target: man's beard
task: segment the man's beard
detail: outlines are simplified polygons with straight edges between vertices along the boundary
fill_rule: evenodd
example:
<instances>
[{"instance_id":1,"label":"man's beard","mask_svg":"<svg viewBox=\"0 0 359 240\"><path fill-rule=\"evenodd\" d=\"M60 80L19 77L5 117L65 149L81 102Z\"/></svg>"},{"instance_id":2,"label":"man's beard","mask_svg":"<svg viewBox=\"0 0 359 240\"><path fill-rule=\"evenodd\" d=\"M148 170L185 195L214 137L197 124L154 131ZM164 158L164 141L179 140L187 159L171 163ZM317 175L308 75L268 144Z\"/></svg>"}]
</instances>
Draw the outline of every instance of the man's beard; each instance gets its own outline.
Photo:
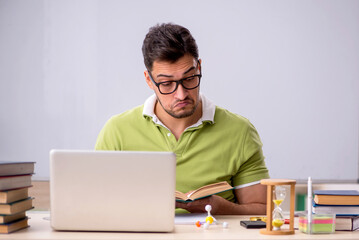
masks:
<instances>
[{"instance_id":1,"label":"man's beard","mask_svg":"<svg viewBox=\"0 0 359 240\"><path fill-rule=\"evenodd\" d=\"M193 115L197 108L199 103L199 100L190 110L177 114L173 111L169 109L166 109L162 104L159 98L157 98L158 101L164 110L171 116L178 119L185 118ZM191 99L184 99L193 103L194 101Z\"/></svg>"}]
</instances>

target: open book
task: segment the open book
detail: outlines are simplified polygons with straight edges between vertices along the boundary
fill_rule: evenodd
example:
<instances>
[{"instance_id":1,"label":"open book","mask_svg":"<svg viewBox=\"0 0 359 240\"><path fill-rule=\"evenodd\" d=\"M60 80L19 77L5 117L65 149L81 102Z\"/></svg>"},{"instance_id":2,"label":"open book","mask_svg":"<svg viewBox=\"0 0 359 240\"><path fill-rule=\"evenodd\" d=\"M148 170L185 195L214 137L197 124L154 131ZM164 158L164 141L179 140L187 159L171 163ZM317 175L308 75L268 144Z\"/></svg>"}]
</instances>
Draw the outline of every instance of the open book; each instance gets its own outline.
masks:
<instances>
[{"instance_id":1,"label":"open book","mask_svg":"<svg viewBox=\"0 0 359 240\"><path fill-rule=\"evenodd\" d=\"M220 182L204 186L186 193L183 193L179 191L176 191L176 201L183 202L187 202L192 201L210 196L216 194L226 191L234 189L234 188L225 181L221 182Z\"/></svg>"}]
</instances>

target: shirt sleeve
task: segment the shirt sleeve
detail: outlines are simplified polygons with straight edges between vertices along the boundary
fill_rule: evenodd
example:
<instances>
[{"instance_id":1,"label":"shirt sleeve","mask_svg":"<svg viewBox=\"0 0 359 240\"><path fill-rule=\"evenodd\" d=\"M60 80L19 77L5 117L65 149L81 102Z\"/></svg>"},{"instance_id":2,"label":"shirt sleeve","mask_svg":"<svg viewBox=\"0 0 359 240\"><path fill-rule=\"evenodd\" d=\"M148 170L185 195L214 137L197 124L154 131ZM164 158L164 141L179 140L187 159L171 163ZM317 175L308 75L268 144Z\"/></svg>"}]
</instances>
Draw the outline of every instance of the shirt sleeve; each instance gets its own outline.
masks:
<instances>
[{"instance_id":1,"label":"shirt sleeve","mask_svg":"<svg viewBox=\"0 0 359 240\"><path fill-rule=\"evenodd\" d=\"M100 132L97 139L95 146L95 150L121 150L121 144L120 135L117 130L113 122L113 118L111 118L105 125Z\"/></svg>"},{"instance_id":2,"label":"shirt sleeve","mask_svg":"<svg viewBox=\"0 0 359 240\"><path fill-rule=\"evenodd\" d=\"M253 125L249 123L243 142L240 147L241 147L240 156L239 158L241 163L238 171L233 178L232 181L233 186L236 187L246 184L253 183L265 178L269 178L269 173L264 161L264 157L262 149L262 143L259 136L257 131Z\"/></svg>"}]
</instances>

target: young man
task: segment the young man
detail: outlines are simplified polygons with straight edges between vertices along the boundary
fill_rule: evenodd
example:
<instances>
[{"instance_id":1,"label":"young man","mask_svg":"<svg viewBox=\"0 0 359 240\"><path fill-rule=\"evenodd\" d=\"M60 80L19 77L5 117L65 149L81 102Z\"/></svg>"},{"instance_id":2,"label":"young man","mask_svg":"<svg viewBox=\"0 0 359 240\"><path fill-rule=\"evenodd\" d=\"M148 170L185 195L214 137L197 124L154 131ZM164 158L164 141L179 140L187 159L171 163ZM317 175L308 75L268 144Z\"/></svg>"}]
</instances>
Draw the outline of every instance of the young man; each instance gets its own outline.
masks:
<instances>
[{"instance_id":1,"label":"young man","mask_svg":"<svg viewBox=\"0 0 359 240\"><path fill-rule=\"evenodd\" d=\"M266 188L258 183L261 179L269 177L262 151L262 144L256 130L247 119L216 106L199 92L202 75L201 62L199 57L197 44L187 28L173 24L164 24L151 27L144 40L142 49L145 65L147 69L144 73L147 85L154 91L154 95L148 98L143 105L113 117L109 120L99 134L95 149L101 150L171 151L175 153L177 158L176 179L176 189L182 192L187 192L208 184L227 180L236 189L189 203L176 203L176 207L192 212L205 212L205 205L210 204L212 208L211 214L265 214L266 205Z\"/></svg>"}]
</instances>

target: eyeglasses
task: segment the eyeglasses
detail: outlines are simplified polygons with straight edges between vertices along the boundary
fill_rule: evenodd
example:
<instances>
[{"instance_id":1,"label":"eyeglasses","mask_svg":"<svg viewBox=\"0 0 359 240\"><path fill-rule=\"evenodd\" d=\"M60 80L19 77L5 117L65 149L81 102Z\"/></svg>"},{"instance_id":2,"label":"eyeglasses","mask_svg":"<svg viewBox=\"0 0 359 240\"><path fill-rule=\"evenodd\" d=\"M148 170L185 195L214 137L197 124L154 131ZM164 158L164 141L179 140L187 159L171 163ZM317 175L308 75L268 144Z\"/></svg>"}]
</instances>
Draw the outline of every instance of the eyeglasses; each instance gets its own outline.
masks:
<instances>
[{"instance_id":1,"label":"eyeglasses","mask_svg":"<svg viewBox=\"0 0 359 240\"><path fill-rule=\"evenodd\" d=\"M184 89L191 90L197 88L200 84L201 76L202 78L201 70L200 68L200 74L195 74L191 76L177 80L168 81L160 82L158 83L154 81L150 71L148 71L151 81L156 85L160 93L166 95L166 94L170 94L176 91L180 83ZM201 65L200 64L199 60L197 60L198 62L197 67Z\"/></svg>"}]
</instances>

